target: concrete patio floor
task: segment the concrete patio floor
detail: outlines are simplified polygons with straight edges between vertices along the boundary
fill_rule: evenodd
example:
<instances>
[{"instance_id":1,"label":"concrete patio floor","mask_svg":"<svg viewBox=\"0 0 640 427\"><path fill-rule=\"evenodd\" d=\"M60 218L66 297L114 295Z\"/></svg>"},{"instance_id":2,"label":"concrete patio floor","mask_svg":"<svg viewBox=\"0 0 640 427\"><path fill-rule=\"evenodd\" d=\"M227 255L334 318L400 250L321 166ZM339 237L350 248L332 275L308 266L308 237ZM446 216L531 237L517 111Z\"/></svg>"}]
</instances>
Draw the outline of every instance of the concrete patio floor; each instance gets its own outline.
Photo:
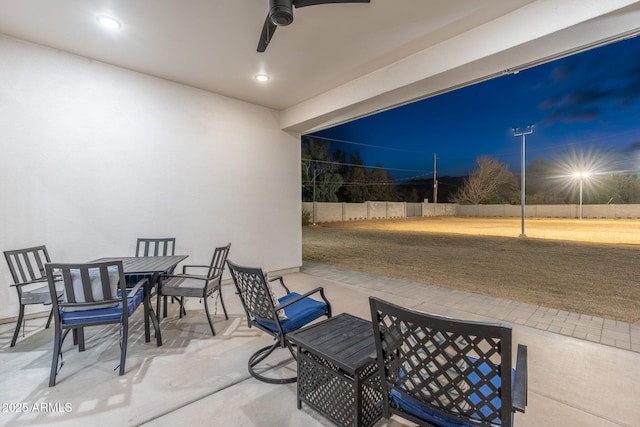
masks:
<instances>
[{"instance_id":1,"label":"concrete patio floor","mask_svg":"<svg viewBox=\"0 0 640 427\"><path fill-rule=\"evenodd\" d=\"M115 369L118 364L117 328L112 327L109 336L100 335L97 328L86 330L87 350L81 354L72 348L70 339L65 343L64 362L55 387L47 387L51 360L53 332L43 328L46 318L28 319L25 338L21 336L13 349L9 347L14 325L10 322L0 325L0 425L133 426L219 425L224 426L332 426L331 422L304 404L302 410L296 409L296 385L270 385L255 380L247 373L246 360L255 350L270 343L270 338L254 328L248 328L242 308L231 283L225 283L223 290L230 318L225 321L220 307L215 318L216 336L212 337L198 299L189 300L187 317L178 320L176 304L170 305L169 316L162 321L163 346L158 348L153 341L145 344L141 316L136 314L130 327L126 374L120 377ZM599 326L579 323L580 315L558 313L543 307L532 307L508 301L313 264L305 264L300 273L289 274L284 278L291 289L301 292L323 285L336 313L347 312L369 320L368 296L374 295L401 305L452 317L506 322L513 324L514 342L528 345L529 365L528 407L525 414L516 413L516 426L640 426L640 334L638 326L605 321ZM288 352L282 350L273 360L275 375L295 375L296 364L287 360ZM395 419L379 421L375 426L409 426L410 422ZM587 334L575 333L578 328L591 328ZM561 326L559 318L566 319L568 326Z\"/></svg>"}]
</instances>

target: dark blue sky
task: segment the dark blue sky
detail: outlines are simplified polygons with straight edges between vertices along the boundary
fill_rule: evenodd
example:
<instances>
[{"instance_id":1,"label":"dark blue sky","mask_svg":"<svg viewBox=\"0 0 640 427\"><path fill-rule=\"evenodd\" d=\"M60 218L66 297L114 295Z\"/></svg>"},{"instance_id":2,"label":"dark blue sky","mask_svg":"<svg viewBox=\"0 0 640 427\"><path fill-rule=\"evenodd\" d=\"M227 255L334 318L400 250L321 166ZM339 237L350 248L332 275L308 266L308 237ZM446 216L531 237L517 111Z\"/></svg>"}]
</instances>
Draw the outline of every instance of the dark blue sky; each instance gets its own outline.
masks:
<instances>
[{"instance_id":1,"label":"dark blue sky","mask_svg":"<svg viewBox=\"0 0 640 427\"><path fill-rule=\"evenodd\" d=\"M431 177L433 173L433 154L437 153L437 176L465 175L475 168L476 157L484 155L491 156L508 165L517 176L520 172L521 139L513 136L512 127L535 124L534 133L526 137L526 164L541 157L560 162L568 162L570 154L573 158L584 156L605 159L598 167L610 170L637 172L640 167L640 36L512 74L507 75L468 87L364 118L313 134L317 136L348 142L332 142L331 150L359 151L366 165L383 165L398 180L421 176Z\"/></svg>"}]
</instances>

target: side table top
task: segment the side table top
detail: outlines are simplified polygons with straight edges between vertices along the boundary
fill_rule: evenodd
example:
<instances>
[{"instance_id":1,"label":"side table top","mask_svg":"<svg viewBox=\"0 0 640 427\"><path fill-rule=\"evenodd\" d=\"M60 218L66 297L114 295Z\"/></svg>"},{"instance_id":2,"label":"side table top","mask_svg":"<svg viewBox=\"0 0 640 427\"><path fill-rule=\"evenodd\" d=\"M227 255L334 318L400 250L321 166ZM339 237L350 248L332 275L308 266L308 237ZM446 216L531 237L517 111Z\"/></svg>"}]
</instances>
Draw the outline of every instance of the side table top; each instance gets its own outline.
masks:
<instances>
[{"instance_id":1,"label":"side table top","mask_svg":"<svg viewBox=\"0 0 640 427\"><path fill-rule=\"evenodd\" d=\"M346 313L343 313L286 335L291 342L335 364L352 375L357 371L370 363L375 362L376 354L372 325L370 321L362 319Z\"/></svg>"}]
</instances>

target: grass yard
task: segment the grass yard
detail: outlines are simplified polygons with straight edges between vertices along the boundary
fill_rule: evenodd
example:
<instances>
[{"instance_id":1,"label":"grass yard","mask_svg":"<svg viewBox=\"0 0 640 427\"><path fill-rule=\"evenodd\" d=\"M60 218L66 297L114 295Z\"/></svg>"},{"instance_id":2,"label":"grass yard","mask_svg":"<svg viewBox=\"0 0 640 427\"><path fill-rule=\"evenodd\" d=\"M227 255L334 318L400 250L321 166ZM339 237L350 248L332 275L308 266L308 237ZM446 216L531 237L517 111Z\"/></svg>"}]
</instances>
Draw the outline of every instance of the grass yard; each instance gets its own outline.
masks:
<instances>
[{"instance_id":1,"label":"grass yard","mask_svg":"<svg viewBox=\"0 0 640 427\"><path fill-rule=\"evenodd\" d=\"M521 223L519 218L481 218L435 217L326 223L303 228L303 259L369 273L489 295L569 311L632 323L640 324L640 284L638 275L640 262L640 220L572 219L525 219L526 238L519 238Z\"/></svg>"}]
</instances>

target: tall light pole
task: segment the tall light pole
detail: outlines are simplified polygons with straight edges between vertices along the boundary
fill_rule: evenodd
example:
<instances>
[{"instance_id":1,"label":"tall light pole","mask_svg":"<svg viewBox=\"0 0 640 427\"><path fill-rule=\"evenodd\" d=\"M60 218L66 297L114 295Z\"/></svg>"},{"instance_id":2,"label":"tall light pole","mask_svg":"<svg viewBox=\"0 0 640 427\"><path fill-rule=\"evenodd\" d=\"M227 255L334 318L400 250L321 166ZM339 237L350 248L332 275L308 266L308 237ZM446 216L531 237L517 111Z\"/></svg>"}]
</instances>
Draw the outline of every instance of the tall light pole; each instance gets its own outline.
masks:
<instances>
[{"instance_id":1,"label":"tall light pole","mask_svg":"<svg viewBox=\"0 0 640 427\"><path fill-rule=\"evenodd\" d=\"M316 225L315 221L316 215L316 179L317 171L315 167L314 166L313 185L313 194L312 221L312 225L314 226Z\"/></svg>"},{"instance_id":2,"label":"tall light pole","mask_svg":"<svg viewBox=\"0 0 640 427\"><path fill-rule=\"evenodd\" d=\"M435 153L433 155L434 160L433 173L433 204L437 204L438 183L437 178L436 171L437 161L437 157Z\"/></svg>"},{"instance_id":3,"label":"tall light pole","mask_svg":"<svg viewBox=\"0 0 640 427\"><path fill-rule=\"evenodd\" d=\"M513 132L515 137L521 137L521 233L519 237L523 238L527 237L525 233L525 166L525 155L526 135L532 134L534 125L530 123L527 127L526 131L519 132L517 127L513 127Z\"/></svg>"},{"instance_id":4,"label":"tall light pole","mask_svg":"<svg viewBox=\"0 0 640 427\"><path fill-rule=\"evenodd\" d=\"M589 172L581 171L582 172L577 172L573 175L579 179L579 219L581 220L583 217L583 180L589 176Z\"/></svg>"}]
</instances>

